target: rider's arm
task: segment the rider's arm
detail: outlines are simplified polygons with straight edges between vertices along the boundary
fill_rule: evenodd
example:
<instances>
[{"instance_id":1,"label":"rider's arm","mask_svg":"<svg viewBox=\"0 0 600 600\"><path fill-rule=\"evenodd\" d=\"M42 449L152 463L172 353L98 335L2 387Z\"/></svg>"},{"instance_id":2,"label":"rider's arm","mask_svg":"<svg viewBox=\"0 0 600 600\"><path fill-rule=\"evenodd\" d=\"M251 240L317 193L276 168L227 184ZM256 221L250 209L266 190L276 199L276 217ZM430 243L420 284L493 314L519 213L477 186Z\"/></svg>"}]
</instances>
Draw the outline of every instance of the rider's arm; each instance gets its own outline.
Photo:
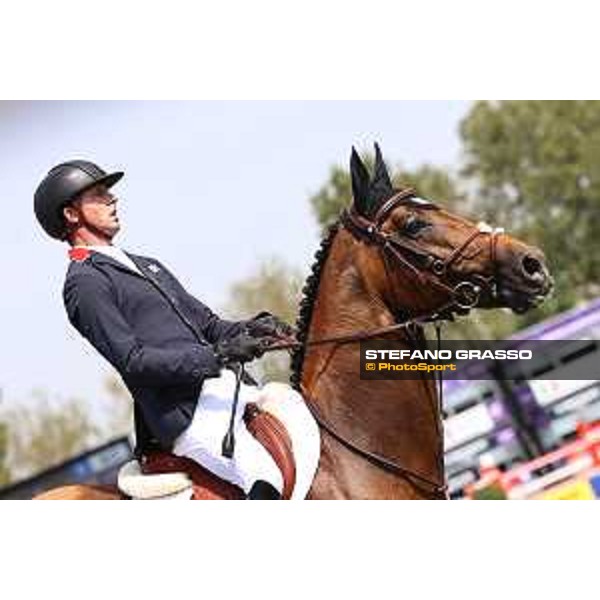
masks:
<instances>
[{"instance_id":1,"label":"rider's arm","mask_svg":"<svg viewBox=\"0 0 600 600\"><path fill-rule=\"evenodd\" d=\"M229 339L243 332L260 338L260 335L254 333L251 327L260 317L273 316L270 312L262 311L250 319L239 321L231 321L220 318L205 305L190 294L186 292L187 298L200 322L205 336L211 343L215 344L222 340Z\"/></svg>"},{"instance_id":2,"label":"rider's arm","mask_svg":"<svg viewBox=\"0 0 600 600\"><path fill-rule=\"evenodd\" d=\"M172 284L176 286L191 311L193 312L195 320L198 324L207 340L212 344L215 344L221 340L232 337L242 332L244 326L247 321L234 321L223 319L216 314L207 306L188 292L171 272L163 265L159 263L161 267L170 277Z\"/></svg>"},{"instance_id":3,"label":"rider's arm","mask_svg":"<svg viewBox=\"0 0 600 600\"><path fill-rule=\"evenodd\" d=\"M119 372L126 380L138 385L161 385L196 384L201 382L204 377L218 375L221 366L211 347L199 345L184 349L172 349L146 346L140 342L117 306L109 280L93 274L82 273L67 279L64 290L64 300L70 322Z\"/></svg>"},{"instance_id":4,"label":"rider's arm","mask_svg":"<svg viewBox=\"0 0 600 600\"><path fill-rule=\"evenodd\" d=\"M243 329L245 321L232 321L221 318L217 315L207 306L190 294L186 292L188 301L198 321L207 340L214 344L223 339L230 338L240 333Z\"/></svg>"}]
</instances>

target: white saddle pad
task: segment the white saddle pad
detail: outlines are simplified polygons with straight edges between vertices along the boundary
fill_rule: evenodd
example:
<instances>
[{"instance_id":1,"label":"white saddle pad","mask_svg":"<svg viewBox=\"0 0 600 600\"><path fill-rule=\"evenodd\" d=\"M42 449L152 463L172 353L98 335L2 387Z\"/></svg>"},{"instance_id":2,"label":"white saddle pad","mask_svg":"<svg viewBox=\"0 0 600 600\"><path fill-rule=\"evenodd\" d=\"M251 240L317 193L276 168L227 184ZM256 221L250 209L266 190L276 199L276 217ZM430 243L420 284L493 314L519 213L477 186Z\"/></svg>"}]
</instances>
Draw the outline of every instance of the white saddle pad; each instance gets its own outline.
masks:
<instances>
[{"instance_id":1,"label":"white saddle pad","mask_svg":"<svg viewBox=\"0 0 600 600\"><path fill-rule=\"evenodd\" d=\"M146 475L141 472L140 466L137 460L132 460L122 466L118 473L117 484L119 489L125 494L135 499L182 499L189 500L193 494L192 482L186 473L166 473Z\"/></svg>"}]
</instances>

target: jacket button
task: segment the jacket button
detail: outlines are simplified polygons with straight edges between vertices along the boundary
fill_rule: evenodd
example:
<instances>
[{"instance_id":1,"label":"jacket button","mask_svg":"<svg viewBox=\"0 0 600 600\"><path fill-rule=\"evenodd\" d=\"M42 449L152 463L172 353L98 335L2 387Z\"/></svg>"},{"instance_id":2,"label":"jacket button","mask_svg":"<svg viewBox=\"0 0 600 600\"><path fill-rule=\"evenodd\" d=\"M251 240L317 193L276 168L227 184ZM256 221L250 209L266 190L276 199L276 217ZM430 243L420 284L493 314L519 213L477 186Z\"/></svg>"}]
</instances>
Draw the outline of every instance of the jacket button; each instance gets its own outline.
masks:
<instances>
[{"instance_id":1,"label":"jacket button","mask_svg":"<svg viewBox=\"0 0 600 600\"><path fill-rule=\"evenodd\" d=\"M192 375L195 377L199 377L201 375L201 371L199 369L195 369L192 371Z\"/></svg>"}]
</instances>

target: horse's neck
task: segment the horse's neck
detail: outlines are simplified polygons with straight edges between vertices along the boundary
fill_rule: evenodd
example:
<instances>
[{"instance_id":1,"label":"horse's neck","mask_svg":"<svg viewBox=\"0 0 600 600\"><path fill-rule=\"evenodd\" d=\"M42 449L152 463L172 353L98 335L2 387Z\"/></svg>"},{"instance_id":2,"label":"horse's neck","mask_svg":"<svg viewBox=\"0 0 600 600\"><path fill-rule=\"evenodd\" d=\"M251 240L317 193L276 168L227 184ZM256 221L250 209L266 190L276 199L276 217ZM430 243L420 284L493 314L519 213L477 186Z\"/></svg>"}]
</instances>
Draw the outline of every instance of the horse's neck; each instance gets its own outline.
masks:
<instances>
[{"instance_id":1,"label":"horse's neck","mask_svg":"<svg viewBox=\"0 0 600 600\"><path fill-rule=\"evenodd\" d=\"M302 380L303 386L324 419L346 438L359 443L363 449L375 451L404 466L436 479L443 475L439 472L441 443L435 389L431 381L364 381L360 379L360 346L358 342L343 344L326 344L311 347L305 356ZM309 340L327 336L365 331L392 324L394 319L383 300L367 287L351 257L348 248L334 243L323 270L308 335ZM364 485L365 481L349 481L347 475L349 471L356 473L364 459L348 458L357 461L352 469L341 469L327 476L334 478L344 478L343 487L350 496L355 485ZM372 468L369 477L374 477L373 486L378 478L387 477L386 489L392 489L396 482L389 482L389 475Z\"/></svg>"},{"instance_id":2,"label":"horse's neck","mask_svg":"<svg viewBox=\"0 0 600 600\"><path fill-rule=\"evenodd\" d=\"M369 331L375 328L383 327L394 324L394 317L379 294L375 291L361 275L354 261L350 246L352 242L350 238L340 233L334 241L322 271L308 332L308 340L332 336ZM320 375L323 371L324 363L334 360L339 362L337 355L350 353L358 355L358 341L349 344L339 345L331 343L310 347L305 356L303 368L303 385L310 389L319 384ZM346 379L338 382L340 387L352 386L354 382ZM359 371L354 374L359 378Z\"/></svg>"}]
</instances>

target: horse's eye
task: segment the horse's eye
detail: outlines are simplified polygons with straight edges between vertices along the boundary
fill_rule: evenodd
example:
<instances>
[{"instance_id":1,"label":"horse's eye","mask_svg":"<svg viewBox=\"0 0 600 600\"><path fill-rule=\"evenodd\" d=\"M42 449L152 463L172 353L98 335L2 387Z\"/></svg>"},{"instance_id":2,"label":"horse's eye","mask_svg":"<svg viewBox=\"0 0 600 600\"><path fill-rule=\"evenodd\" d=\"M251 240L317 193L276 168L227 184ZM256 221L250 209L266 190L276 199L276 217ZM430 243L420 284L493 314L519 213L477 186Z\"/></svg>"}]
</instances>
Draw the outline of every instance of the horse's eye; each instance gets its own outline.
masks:
<instances>
[{"instance_id":1,"label":"horse's eye","mask_svg":"<svg viewBox=\"0 0 600 600\"><path fill-rule=\"evenodd\" d=\"M410 216L404 224L402 229L404 233L412 237L416 236L420 231L429 226L429 223L426 222L415 216Z\"/></svg>"}]
</instances>

